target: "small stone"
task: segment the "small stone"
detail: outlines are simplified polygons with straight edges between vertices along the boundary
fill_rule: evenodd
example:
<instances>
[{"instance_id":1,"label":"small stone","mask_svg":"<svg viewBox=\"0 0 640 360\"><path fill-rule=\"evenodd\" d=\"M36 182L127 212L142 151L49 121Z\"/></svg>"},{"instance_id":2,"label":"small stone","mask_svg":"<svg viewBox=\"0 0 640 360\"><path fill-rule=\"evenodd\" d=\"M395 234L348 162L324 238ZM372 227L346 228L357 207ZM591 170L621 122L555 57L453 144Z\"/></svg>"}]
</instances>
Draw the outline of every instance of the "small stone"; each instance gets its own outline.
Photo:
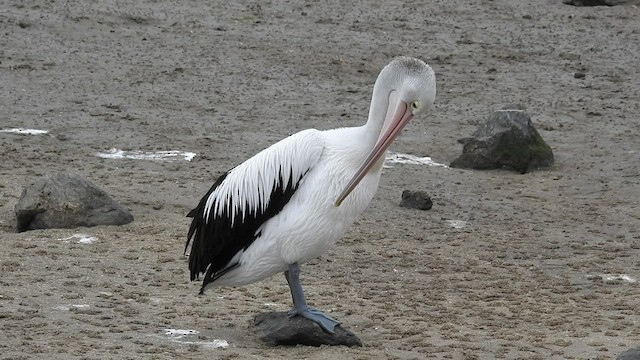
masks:
<instances>
[{"instance_id":1,"label":"small stone","mask_svg":"<svg viewBox=\"0 0 640 360\"><path fill-rule=\"evenodd\" d=\"M53 176L44 177L25 187L14 209L17 220L17 230L21 232L35 229L88 227L100 225L122 225L133 221L133 216L124 208L113 200L109 195L85 178L79 175L64 173L60 173Z\"/></svg>"},{"instance_id":2,"label":"small stone","mask_svg":"<svg viewBox=\"0 0 640 360\"><path fill-rule=\"evenodd\" d=\"M333 345L362 346L360 339L354 334L340 325L335 326L335 333L331 334L323 330L318 324L300 316L289 317L287 312L269 312L256 315L254 319L254 324L260 340L270 346L289 345L305 345L310 346Z\"/></svg>"},{"instance_id":3,"label":"small stone","mask_svg":"<svg viewBox=\"0 0 640 360\"><path fill-rule=\"evenodd\" d=\"M581 72L577 72L574 74L574 78L578 79L582 79L586 77L586 74Z\"/></svg>"},{"instance_id":4,"label":"small stone","mask_svg":"<svg viewBox=\"0 0 640 360\"><path fill-rule=\"evenodd\" d=\"M429 195L424 191L420 191L404 190L402 193L402 199L400 203L401 208L402 207L423 210L427 210L432 209L433 203Z\"/></svg>"}]
</instances>

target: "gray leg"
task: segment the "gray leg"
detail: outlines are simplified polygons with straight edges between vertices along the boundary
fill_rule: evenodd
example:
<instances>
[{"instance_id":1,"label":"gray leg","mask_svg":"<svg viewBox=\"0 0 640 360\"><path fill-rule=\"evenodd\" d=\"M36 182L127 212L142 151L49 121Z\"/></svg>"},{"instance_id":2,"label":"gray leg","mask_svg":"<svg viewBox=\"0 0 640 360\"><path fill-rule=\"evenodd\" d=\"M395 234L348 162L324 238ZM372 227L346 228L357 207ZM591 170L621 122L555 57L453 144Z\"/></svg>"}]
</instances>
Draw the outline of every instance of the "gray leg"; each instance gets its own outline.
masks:
<instances>
[{"instance_id":1,"label":"gray leg","mask_svg":"<svg viewBox=\"0 0 640 360\"><path fill-rule=\"evenodd\" d=\"M328 316L319 310L307 306L299 277L300 271L298 263L294 263L289 265L289 269L284 273L291 291L294 306L289 312L289 316L292 317L298 315L317 323L320 326L326 331L333 334L335 326L340 323Z\"/></svg>"}]
</instances>

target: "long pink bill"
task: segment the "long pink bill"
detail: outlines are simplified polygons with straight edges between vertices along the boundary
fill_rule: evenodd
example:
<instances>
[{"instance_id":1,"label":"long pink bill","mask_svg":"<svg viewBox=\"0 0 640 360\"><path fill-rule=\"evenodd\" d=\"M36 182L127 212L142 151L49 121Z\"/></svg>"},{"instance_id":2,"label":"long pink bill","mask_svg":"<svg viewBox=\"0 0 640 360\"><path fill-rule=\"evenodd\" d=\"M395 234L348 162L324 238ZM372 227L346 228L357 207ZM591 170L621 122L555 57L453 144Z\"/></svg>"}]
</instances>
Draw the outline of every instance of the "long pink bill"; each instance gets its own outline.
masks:
<instances>
[{"instance_id":1,"label":"long pink bill","mask_svg":"<svg viewBox=\"0 0 640 360\"><path fill-rule=\"evenodd\" d=\"M385 152L390 145L404 127L413 117L412 113L405 102L399 101L398 107L391 121L377 141L374 147L347 186L338 197L335 202L336 207L340 206L345 199L355 188L364 177Z\"/></svg>"}]
</instances>

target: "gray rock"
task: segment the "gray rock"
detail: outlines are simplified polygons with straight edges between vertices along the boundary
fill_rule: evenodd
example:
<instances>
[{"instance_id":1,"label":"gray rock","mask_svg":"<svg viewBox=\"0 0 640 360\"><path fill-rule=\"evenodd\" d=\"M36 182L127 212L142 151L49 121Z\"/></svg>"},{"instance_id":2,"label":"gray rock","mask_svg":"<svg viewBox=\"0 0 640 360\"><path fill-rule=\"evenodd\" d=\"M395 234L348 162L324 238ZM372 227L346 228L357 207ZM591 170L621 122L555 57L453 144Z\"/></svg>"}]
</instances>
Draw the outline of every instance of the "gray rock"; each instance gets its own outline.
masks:
<instances>
[{"instance_id":1,"label":"gray rock","mask_svg":"<svg viewBox=\"0 0 640 360\"><path fill-rule=\"evenodd\" d=\"M523 105L510 105L501 110L494 112L485 123L480 125L474 132L471 137L459 140L463 145L463 154L453 161L449 166L457 168L484 169L508 168L523 173L534 169L553 165L554 159L552 150L541 137L533 125Z\"/></svg>"},{"instance_id":2,"label":"gray rock","mask_svg":"<svg viewBox=\"0 0 640 360\"><path fill-rule=\"evenodd\" d=\"M633 0L563 0L563 3L566 4L576 6L611 6L620 5L631 2Z\"/></svg>"},{"instance_id":3,"label":"gray rock","mask_svg":"<svg viewBox=\"0 0 640 360\"><path fill-rule=\"evenodd\" d=\"M360 339L351 332L343 328L339 324L335 329L335 334L330 334L326 332L317 324L305 318L298 316L290 318L286 312L270 312L256 315L254 321L258 335L262 341L271 346L286 345L306 345L310 346L333 345L362 346Z\"/></svg>"},{"instance_id":4,"label":"gray rock","mask_svg":"<svg viewBox=\"0 0 640 360\"><path fill-rule=\"evenodd\" d=\"M420 191L404 190L402 193L402 199L399 206L403 207L416 209L423 210L427 210L432 209L433 203L429 195L424 191Z\"/></svg>"},{"instance_id":5,"label":"gray rock","mask_svg":"<svg viewBox=\"0 0 640 360\"><path fill-rule=\"evenodd\" d=\"M640 360L640 347L636 347L628 350L622 353L616 357L616 360Z\"/></svg>"},{"instance_id":6,"label":"gray rock","mask_svg":"<svg viewBox=\"0 0 640 360\"><path fill-rule=\"evenodd\" d=\"M121 225L133 221L133 216L124 208L113 200L109 195L85 178L79 175L60 173L51 177L47 176L37 180L30 185L24 188L20 198L14 208L17 219L17 228L19 232L36 229L57 228L72 228L80 226L115 225Z\"/></svg>"}]
</instances>

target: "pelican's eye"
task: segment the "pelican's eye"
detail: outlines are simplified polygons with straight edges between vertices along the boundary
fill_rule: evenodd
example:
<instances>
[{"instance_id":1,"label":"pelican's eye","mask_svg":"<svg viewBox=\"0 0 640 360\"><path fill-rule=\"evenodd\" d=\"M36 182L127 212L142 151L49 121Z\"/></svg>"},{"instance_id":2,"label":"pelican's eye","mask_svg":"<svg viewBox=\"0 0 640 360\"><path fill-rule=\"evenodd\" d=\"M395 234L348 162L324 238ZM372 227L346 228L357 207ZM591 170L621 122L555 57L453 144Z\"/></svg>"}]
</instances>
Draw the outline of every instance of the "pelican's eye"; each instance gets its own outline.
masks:
<instances>
[{"instance_id":1,"label":"pelican's eye","mask_svg":"<svg viewBox=\"0 0 640 360\"><path fill-rule=\"evenodd\" d=\"M418 101L415 101L411 102L410 106L412 111L416 111L419 107L419 103Z\"/></svg>"}]
</instances>

